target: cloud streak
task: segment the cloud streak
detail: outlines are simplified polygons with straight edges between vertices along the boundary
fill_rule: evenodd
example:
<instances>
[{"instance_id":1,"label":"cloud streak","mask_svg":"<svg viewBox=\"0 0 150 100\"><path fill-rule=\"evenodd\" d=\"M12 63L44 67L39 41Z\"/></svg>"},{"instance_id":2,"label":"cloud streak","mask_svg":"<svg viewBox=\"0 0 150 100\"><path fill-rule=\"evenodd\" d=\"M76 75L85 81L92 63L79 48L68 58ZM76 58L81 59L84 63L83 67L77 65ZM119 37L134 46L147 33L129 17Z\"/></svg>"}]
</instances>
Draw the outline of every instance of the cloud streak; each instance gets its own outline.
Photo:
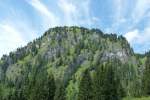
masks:
<instances>
[{"instance_id":1,"label":"cloud streak","mask_svg":"<svg viewBox=\"0 0 150 100\"><path fill-rule=\"evenodd\" d=\"M64 17L66 20L66 24L69 25L76 24L76 22L75 24L73 20L76 20L77 15L74 15L79 13L75 10L77 9L75 5L73 3L69 2L67 1L69 0L59 0L58 3L58 5L63 12L64 16Z\"/></svg>"},{"instance_id":2,"label":"cloud streak","mask_svg":"<svg viewBox=\"0 0 150 100\"><path fill-rule=\"evenodd\" d=\"M25 17L25 15L21 10L17 10L14 8L9 9L8 7L9 15L2 19L0 23L0 49L1 47L0 52L0 57L4 54L9 54L10 51L13 51L20 47L24 46L28 43L27 42L31 41L37 37L39 35L37 35L35 30L32 26L30 22L28 22L28 19L26 15Z\"/></svg>"},{"instance_id":3,"label":"cloud streak","mask_svg":"<svg viewBox=\"0 0 150 100\"><path fill-rule=\"evenodd\" d=\"M144 15L145 17L147 12L150 8L150 1L148 0L137 0L135 8L133 10L132 15L133 23L136 24L142 20L143 17L144 19Z\"/></svg>"},{"instance_id":4,"label":"cloud streak","mask_svg":"<svg viewBox=\"0 0 150 100\"><path fill-rule=\"evenodd\" d=\"M83 0L85 1L77 0L58 0L58 3L57 1L58 6L63 13L64 17L63 15L64 23L66 25L77 25L91 27L95 22L95 20L96 22L98 18L94 16L92 16L90 10L90 6L91 0Z\"/></svg>"},{"instance_id":5,"label":"cloud streak","mask_svg":"<svg viewBox=\"0 0 150 100\"><path fill-rule=\"evenodd\" d=\"M147 51L148 47L150 50L150 26L146 27L143 31L137 30L139 29L135 29L133 30L128 32L124 35L131 44L133 47L139 47L141 48L136 48L135 51L138 52L143 52Z\"/></svg>"},{"instance_id":6,"label":"cloud streak","mask_svg":"<svg viewBox=\"0 0 150 100\"><path fill-rule=\"evenodd\" d=\"M53 27L57 25L60 25L59 20L59 19L53 12L49 10L47 6L39 0L28 0L30 1L26 1L36 10L37 10L42 18L44 27L46 29L50 27Z\"/></svg>"},{"instance_id":7,"label":"cloud streak","mask_svg":"<svg viewBox=\"0 0 150 100\"><path fill-rule=\"evenodd\" d=\"M1 58L2 54L7 54L11 51L15 50L17 48L25 45L26 43L26 42L22 36L21 37L21 32L12 26L8 24L0 24L0 28L1 32L0 35L1 35L0 40L0 48L3 48L1 49L0 50L0 56Z\"/></svg>"}]
</instances>

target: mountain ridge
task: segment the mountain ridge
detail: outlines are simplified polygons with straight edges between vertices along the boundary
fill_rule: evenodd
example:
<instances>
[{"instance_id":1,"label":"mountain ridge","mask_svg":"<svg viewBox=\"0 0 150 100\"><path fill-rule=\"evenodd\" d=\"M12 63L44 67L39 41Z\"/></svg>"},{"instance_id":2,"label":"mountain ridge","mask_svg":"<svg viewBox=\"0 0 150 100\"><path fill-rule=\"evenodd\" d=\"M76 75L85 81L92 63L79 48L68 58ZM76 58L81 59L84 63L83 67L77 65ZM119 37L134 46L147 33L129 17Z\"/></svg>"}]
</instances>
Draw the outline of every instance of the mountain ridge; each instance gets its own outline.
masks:
<instances>
[{"instance_id":1,"label":"mountain ridge","mask_svg":"<svg viewBox=\"0 0 150 100\"><path fill-rule=\"evenodd\" d=\"M97 29L86 29L88 28L74 26L70 27L64 26L66 27L59 27L51 28L43 34L44 35L27 44L25 47L19 48L14 52L11 52L8 56L6 55L3 56L0 61L0 83L5 87L3 90L11 91L19 87L17 86L23 87L26 80L30 80L31 76L35 73L33 72L42 70L48 72L48 74L53 73L57 88L61 81L65 86L66 96L67 100L77 100L78 88L82 77L82 73L88 68L92 74L95 70L96 66L101 63L105 63L109 59L118 59L121 66L116 68L116 74L123 73L120 76L121 82L126 91L128 96L137 96L140 94L139 91L141 92L141 83L142 79L141 79L143 72L145 64L146 59L147 59L146 55L139 54L135 54L133 50L127 40L122 36L118 36L115 34L104 34L101 30ZM139 87L134 87L133 83L137 83ZM9 96L9 93L4 94Z\"/></svg>"}]
</instances>

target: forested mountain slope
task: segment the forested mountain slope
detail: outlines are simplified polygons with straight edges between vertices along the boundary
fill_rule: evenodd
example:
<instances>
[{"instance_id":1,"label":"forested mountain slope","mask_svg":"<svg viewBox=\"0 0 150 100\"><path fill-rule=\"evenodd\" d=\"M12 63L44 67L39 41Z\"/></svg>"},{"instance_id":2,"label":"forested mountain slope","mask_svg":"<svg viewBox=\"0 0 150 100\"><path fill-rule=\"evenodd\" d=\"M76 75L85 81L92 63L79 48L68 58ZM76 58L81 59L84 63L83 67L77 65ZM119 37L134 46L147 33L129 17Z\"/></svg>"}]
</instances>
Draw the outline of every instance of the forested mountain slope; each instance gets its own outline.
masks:
<instances>
[{"instance_id":1,"label":"forested mountain slope","mask_svg":"<svg viewBox=\"0 0 150 100\"><path fill-rule=\"evenodd\" d=\"M14 52L12 52L8 55L3 56L0 61L0 100L54 100L73 100L119 100L123 97L128 96L138 97L148 95L150 94L150 87L148 84L150 80L147 79L149 75L150 67L149 69L150 62L149 58L150 53L147 53L144 55L135 54L129 44L123 36L118 36L115 34L105 34L98 29L89 29L81 27L74 27L59 27L51 28L47 31L40 37L32 42L28 43L26 47L19 48ZM89 91L86 87L91 88ZM105 93L102 96L101 93ZM104 99L99 98L104 97ZM88 94L86 98L86 94Z\"/></svg>"}]
</instances>

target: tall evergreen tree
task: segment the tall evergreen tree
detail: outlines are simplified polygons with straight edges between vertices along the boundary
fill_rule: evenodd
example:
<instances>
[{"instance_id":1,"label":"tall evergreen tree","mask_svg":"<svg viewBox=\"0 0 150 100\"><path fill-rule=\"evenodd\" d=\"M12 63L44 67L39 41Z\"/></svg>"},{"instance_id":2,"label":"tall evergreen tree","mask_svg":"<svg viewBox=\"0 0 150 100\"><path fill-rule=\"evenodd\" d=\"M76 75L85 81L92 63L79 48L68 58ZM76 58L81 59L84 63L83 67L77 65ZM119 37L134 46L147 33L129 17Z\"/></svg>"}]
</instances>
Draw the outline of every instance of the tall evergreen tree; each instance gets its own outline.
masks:
<instances>
[{"instance_id":1,"label":"tall evergreen tree","mask_svg":"<svg viewBox=\"0 0 150 100\"><path fill-rule=\"evenodd\" d=\"M48 76L48 79L46 83L47 89L48 90L47 93L48 91L47 96L47 100L54 100L55 92L56 89L55 82L53 74L52 74Z\"/></svg>"},{"instance_id":2,"label":"tall evergreen tree","mask_svg":"<svg viewBox=\"0 0 150 100\"><path fill-rule=\"evenodd\" d=\"M120 97L119 90L118 92L120 83L118 83L119 81L117 77L115 75L113 67L113 63L107 63L106 66L106 72L104 82L105 83L104 86L104 90L105 100L120 100L121 99ZM115 67L117 67L116 65Z\"/></svg>"},{"instance_id":3,"label":"tall evergreen tree","mask_svg":"<svg viewBox=\"0 0 150 100\"><path fill-rule=\"evenodd\" d=\"M0 100L2 99L2 87L0 83Z\"/></svg>"},{"instance_id":4,"label":"tall evergreen tree","mask_svg":"<svg viewBox=\"0 0 150 100\"><path fill-rule=\"evenodd\" d=\"M93 79L95 80L93 80L94 84L93 86L94 92L94 100L104 100L104 80L105 76L104 78L105 74L104 65L99 65L101 66L97 67L96 72Z\"/></svg>"},{"instance_id":5,"label":"tall evergreen tree","mask_svg":"<svg viewBox=\"0 0 150 100\"><path fill-rule=\"evenodd\" d=\"M54 100L65 100L66 99L65 96L66 95L65 92L65 87L63 83L64 82L59 82L61 83L57 86L54 98Z\"/></svg>"},{"instance_id":6,"label":"tall evergreen tree","mask_svg":"<svg viewBox=\"0 0 150 100\"><path fill-rule=\"evenodd\" d=\"M89 71L87 69L84 73L80 83L79 88L78 100L93 100L93 99L92 92L93 94L92 87L92 82Z\"/></svg>"},{"instance_id":7,"label":"tall evergreen tree","mask_svg":"<svg viewBox=\"0 0 150 100\"><path fill-rule=\"evenodd\" d=\"M54 100L55 90L55 84L54 77L51 73L51 75L48 75L46 70L42 70L44 71L40 70L42 71L37 74L36 75L35 83L32 81L30 81L34 83L29 84L32 86L30 86L31 88L29 92L30 94L30 100Z\"/></svg>"},{"instance_id":8,"label":"tall evergreen tree","mask_svg":"<svg viewBox=\"0 0 150 100\"><path fill-rule=\"evenodd\" d=\"M146 95L150 95L150 77L149 79L150 75L150 55L148 55L146 62L146 64L143 76L143 84L144 94Z\"/></svg>"},{"instance_id":9,"label":"tall evergreen tree","mask_svg":"<svg viewBox=\"0 0 150 100\"><path fill-rule=\"evenodd\" d=\"M122 97L121 92L122 94L122 89L123 89L119 79L115 74L113 67L113 63L109 62L108 61L105 65L101 64L103 65L100 65L96 71L96 73L94 77L94 100L121 100Z\"/></svg>"}]
</instances>

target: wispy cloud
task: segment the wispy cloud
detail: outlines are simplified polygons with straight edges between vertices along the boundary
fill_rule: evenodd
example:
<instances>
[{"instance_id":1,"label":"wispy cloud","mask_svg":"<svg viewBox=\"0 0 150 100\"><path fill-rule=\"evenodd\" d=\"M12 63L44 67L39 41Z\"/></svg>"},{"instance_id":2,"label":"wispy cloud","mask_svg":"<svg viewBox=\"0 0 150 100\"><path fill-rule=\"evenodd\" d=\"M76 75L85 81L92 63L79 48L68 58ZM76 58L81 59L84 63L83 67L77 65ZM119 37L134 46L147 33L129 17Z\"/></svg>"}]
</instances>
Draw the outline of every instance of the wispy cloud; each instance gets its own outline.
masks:
<instances>
[{"instance_id":1,"label":"wispy cloud","mask_svg":"<svg viewBox=\"0 0 150 100\"><path fill-rule=\"evenodd\" d=\"M111 3L112 1L112 6L109 8L112 8L112 14L110 18L111 18L112 23L110 23L109 27L105 28L105 31L109 33L112 32L116 32L120 29L120 25L121 27L125 22L126 24L127 18L125 17L126 11L127 10L129 10L125 7L127 7L128 0L112 0Z\"/></svg>"},{"instance_id":2,"label":"wispy cloud","mask_svg":"<svg viewBox=\"0 0 150 100\"><path fill-rule=\"evenodd\" d=\"M150 1L148 0L137 0L135 3L135 8L134 6L131 12L131 16L129 16L128 20L130 23L130 25L126 25L126 29L128 32L127 31L125 35L124 35L131 44L134 48L135 46L135 51L140 52L144 52L149 49L150 49L150 21L149 23L150 19L150 16L148 14L150 11ZM142 25L143 28L140 29L138 28L139 24ZM147 17L147 21L145 25L145 22L143 22L143 19L146 19ZM129 32L128 30L129 28Z\"/></svg>"},{"instance_id":3,"label":"wispy cloud","mask_svg":"<svg viewBox=\"0 0 150 100\"><path fill-rule=\"evenodd\" d=\"M138 52L143 52L150 47L150 39L149 41L150 35L150 15L149 17L150 9L150 1L148 0L135 0L131 2L130 0L122 1L124 0L113 0L113 7L115 12L113 16L113 21L112 26L107 29L107 31L112 32L125 32L124 36L125 36L137 53ZM143 22L143 18L145 20L146 18L147 22Z\"/></svg>"},{"instance_id":4,"label":"wispy cloud","mask_svg":"<svg viewBox=\"0 0 150 100\"><path fill-rule=\"evenodd\" d=\"M42 1L38 0L30 0L32 1L27 1L31 6L39 12L41 17L42 17L43 23L45 28L47 28L59 25L80 25L84 26L85 25L90 27L96 20L95 19L96 17L95 16L91 16L90 11L90 4L91 0L86 0L82 1L78 0L74 1L76 0L59 0L57 1L57 5L62 13L64 15L60 16L56 16L55 12L52 12ZM80 1L80 5L79 3Z\"/></svg>"},{"instance_id":5,"label":"wispy cloud","mask_svg":"<svg viewBox=\"0 0 150 100\"><path fill-rule=\"evenodd\" d=\"M38 35L37 36L36 32L29 21L28 20L27 16L25 16L25 15L21 10L17 10L14 8L8 8L9 14L9 15L2 19L0 23L0 49L1 47L0 52L0 58L3 54L7 54L11 51L13 51L18 48L27 44L27 42L31 41L37 37Z\"/></svg>"},{"instance_id":6,"label":"wispy cloud","mask_svg":"<svg viewBox=\"0 0 150 100\"><path fill-rule=\"evenodd\" d=\"M136 24L142 20L142 18L145 18L143 17L147 15L147 12L150 8L150 1L148 0L137 0L136 5L132 12L132 16L131 16L134 24Z\"/></svg>"},{"instance_id":7,"label":"wispy cloud","mask_svg":"<svg viewBox=\"0 0 150 100\"><path fill-rule=\"evenodd\" d=\"M137 38L139 41L140 36L139 31L140 30L136 29L134 30L133 30L129 32L128 32L124 35L130 43L134 43Z\"/></svg>"},{"instance_id":8,"label":"wispy cloud","mask_svg":"<svg viewBox=\"0 0 150 100\"><path fill-rule=\"evenodd\" d=\"M12 26L8 24L7 24L3 23L5 24L0 24L0 31L1 29L0 33L0 37L1 35L0 40L0 48L3 48L1 49L0 50L0 56L1 58L2 54L7 54L11 51L15 50L17 48L25 45L26 43L26 42L22 36L21 37L21 32Z\"/></svg>"},{"instance_id":9,"label":"wispy cloud","mask_svg":"<svg viewBox=\"0 0 150 100\"><path fill-rule=\"evenodd\" d=\"M59 25L59 19L51 10L50 12L50 8L49 10L48 7L43 3L39 0L27 0L27 1L31 6L37 10L42 18L44 27L46 29L50 27L52 27L58 25Z\"/></svg>"},{"instance_id":10,"label":"wispy cloud","mask_svg":"<svg viewBox=\"0 0 150 100\"><path fill-rule=\"evenodd\" d=\"M83 0L85 1L77 0L58 0L58 3L57 3L60 9L63 13L64 16L63 17L65 21L63 22L67 25L85 25L89 27L92 26L93 23L99 19L97 18L96 17L91 15L90 10L90 4L91 0Z\"/></svg>"},{"instance_id":11,"label":"wispy cloud","mask_svg":"<svg viewBox=\"0 0 150 100\"><path fill-rule=\"evenodd\" d=\"M117 26L118 25L123 22L125 21L124 15L124 11L125 5L127 1L119 0L114 0L114 7L112 8L115 8L114 20L114 24L115 22Z\"/></svg>"},{"instance_id":12,"label":"wispy cloud","mask_svg":"<svg viewBox=\"0 0 150 100\"><path fill-rule=\"evenodd\" d=\"M135 29L133 30L128 32L124 35L131 44L133 47L137 47L136 46L141 48L137 48L134 50L140 52L144 52L148 50L149 48L150 50L150 26L149 26L147 27L142 31L138 30L139 29Z\"/></svg>"},{"instance_id":13,"label":"wispy cloud","mask_svg":"<svg viewBox=\"0 0 150 100\"><path fill-rule=\"evenodd\" d=\"M113 23L109 23L112 24L112 25L113 26L109 27L109 31L120 31L120 28L122 28L126 30L126 31L136 28L141 21L146 17L148 17L150 10L150 1L148 0L132 0L134 1L128 0L113 0L112 9L113 7L113 16L112 14L113 18ZM123 31L122 29L121 31Z\"/></svg>"},{"instance_id":14,"label":"wispy cloud","mask_svg":"<svg viewBox=\"0 0 150 100\"><path fill-rule=\"evenodd\" d=\"M76 20L77 15L74 15L79 13L75 10L77 9L75 5L67 0L59 0L58 3L58 5L63 12L66 23L68 25L76 24L76 21L75 24L73 20Z\"/></svg>"}]
</instances>

